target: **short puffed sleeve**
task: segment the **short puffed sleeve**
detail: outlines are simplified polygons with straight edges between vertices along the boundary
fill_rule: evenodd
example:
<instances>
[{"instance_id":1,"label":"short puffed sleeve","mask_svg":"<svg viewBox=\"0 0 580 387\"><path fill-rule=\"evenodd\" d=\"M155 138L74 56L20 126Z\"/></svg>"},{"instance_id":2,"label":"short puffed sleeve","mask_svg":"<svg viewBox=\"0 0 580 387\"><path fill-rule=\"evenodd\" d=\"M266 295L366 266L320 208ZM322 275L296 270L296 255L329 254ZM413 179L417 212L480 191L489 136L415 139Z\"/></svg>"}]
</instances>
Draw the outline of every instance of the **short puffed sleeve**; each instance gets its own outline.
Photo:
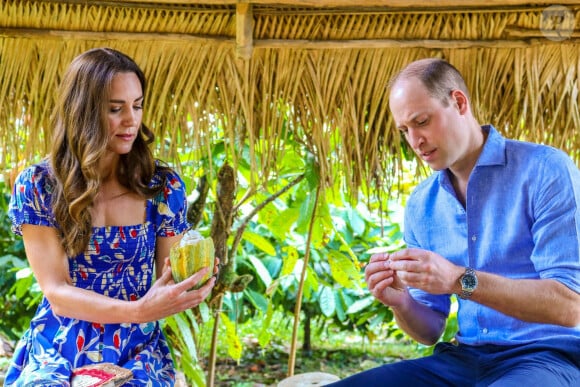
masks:
<instances>
[{"instance_id":1,"label":"short puffed sleeve","mask_svg":"<svg viewBox=\"0 0 580 387\"><path fill-rule=\"evenodd\" d=\"M47 163L41 163L29 167L23 170L18 176L15 182L9 204L8 213L10 219L12 223L12 231L18 235L22 235L22 225L25 224L56 227L55 219L53 213L51 205L51 200L53 188L49 178L49 168Z\"/></svg>"},{"instance_id":2,"label":"short puffed sleeve","mask_svg":"<svg viewBox=\"0 0 580 387\"><path fill-rule=\"evenodd\" d=\"M153 199L154 209L153 220L155 224L156 235L159 237L169 237L178 235L187 230L189 226L186 215L187 205L187 196L184 182L176 172L170 169L160 171L158 168L154 180L165 182L162 191Z\"/></svg>"}]
</instances>

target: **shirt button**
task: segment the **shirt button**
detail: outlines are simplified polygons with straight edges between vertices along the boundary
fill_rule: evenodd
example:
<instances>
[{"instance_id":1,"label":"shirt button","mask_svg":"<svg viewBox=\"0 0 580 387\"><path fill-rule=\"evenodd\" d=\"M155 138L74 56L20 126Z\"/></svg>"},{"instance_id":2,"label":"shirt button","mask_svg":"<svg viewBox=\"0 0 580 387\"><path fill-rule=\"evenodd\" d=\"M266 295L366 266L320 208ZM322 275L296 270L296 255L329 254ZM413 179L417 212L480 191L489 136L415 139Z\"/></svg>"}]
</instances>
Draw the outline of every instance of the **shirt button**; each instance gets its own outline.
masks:
<instances>
[{"instance_id":1,"label":"shirt button","mask_svg":"<svg viewBox=\"0 0 580 387\"><path fill-rule=\"evenodd\" d=\"M486 334L488 333L488 329L487 328L483 328L482 331L485 335Z\"/></svg>"},{"instance_id":2,"label":"shirt button","mask_svg":"<svg viewBox=\"0 0 580 387\"><path fill-rule=\"evenodd\" d=\"M477 238L474 234L471 238L471 239L474 243L477 239Z\"/></svg>"}]
</instances>

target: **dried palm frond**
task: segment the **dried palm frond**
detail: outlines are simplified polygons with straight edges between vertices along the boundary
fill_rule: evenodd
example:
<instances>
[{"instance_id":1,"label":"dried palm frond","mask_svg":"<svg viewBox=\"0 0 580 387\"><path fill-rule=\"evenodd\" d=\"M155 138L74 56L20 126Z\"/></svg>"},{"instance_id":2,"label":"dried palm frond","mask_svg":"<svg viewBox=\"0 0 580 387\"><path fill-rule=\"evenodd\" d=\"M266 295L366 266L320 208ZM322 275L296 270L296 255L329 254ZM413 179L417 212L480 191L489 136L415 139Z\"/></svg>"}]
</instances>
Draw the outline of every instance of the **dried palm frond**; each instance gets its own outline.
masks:
<instances>
[{"instance_id":1,"label":"dried palm frond","mask_svg":"<svg viewBox=\"0 0 580 387\"><path fill-rule=\"evenodd\" d=\"M546 6L523 6L521 1L507 1L501 6L474 6L475 1L462 8L452 1L438 9L381 7L374 1L361 1L359 7L313 5L303 1L276 3L262 0L244 9L253 35L244 37L247 59L239 57L236 45L236 1L197 1L32 1L4 0L0 6L0 161L6 168L45 154L52 134L48 122L54 102L54 91L65 68L76 55L91 47L110 46L125 52L140 64L149 78L144 121L158 134L156 154L169 161L177 161L184 149L195 149L199 156L207 154L218 140L216 126L224 129L227 158L235 166L244 155L238 145L249 139L249 158L253 173L250 184L257 185L277 175L288 130L316 157L324 183L339 181L351 192L372 186L388 190L397 180L402 168L401 137L392 124L388 108L387 80L409 61L430 56L445 57L463 73L471 90L473 109L480 121L494 124L505 136L551 144L570 153L578 162L580 155L580 111L579 107L580 61L580 5L564 1L565 18L572 15L577 31L558 30L563 39L546 30Z\"/></svg>"}]
</instances>

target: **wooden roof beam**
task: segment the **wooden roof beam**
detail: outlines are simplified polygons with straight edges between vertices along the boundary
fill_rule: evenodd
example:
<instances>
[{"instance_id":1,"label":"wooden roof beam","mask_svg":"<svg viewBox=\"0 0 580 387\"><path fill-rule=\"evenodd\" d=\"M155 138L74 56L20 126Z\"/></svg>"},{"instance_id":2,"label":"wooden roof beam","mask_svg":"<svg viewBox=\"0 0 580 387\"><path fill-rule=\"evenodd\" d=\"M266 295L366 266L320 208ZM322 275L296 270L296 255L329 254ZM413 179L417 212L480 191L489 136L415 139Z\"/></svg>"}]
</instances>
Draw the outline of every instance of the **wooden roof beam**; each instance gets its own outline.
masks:
<instances>
[{"instance_id":1,"label":"wooden roof beam","mask_svg":"<svg viewBox=\"0 0 580 387\"><path fill-rule=\"evenodd\" d=\"M579 0L547 0L540 3L527 0L488 0L484 2L480 0L435 0L427 2L424 0L358 0L355 2L349 0L237 0L124 0L123 3L132 3L196 5L231 5L246 4L268 6L280 6L314 8L347 8L351 9L372 8L382 8L386 9L397 8L409 10L418 9L429 9L452 8L459 9L488 7L489 8L499 8L517 6L533 6L544 5L547 7L551 5L579 5Z\"/></svg>"},{"instance_id":2,"label":"wooden roof beam","mask_svg":"<svg viewBox=\"0 0 580 387\"><path fill-rule=\"evenodd\" d=\"M211 44L220 47L235 46L241 59L250 59L254 49L373 49L396 48L415 48L419 47L434 49L454 48L456 49L476 47L499 48L523 48L537 45L541 46L549 44L578 44L580 40L580 33L574 32L566 40L560 41L549 39L534 30L510 27L506 30L513 39L469 40L395 39L322 40L278 39L257 39L249 38L249 43L240 38L226 37L211 37L188 34L132 32L103 32L35 29L27 28L0 28L0 37L15 38L44 39L71 40L111 40L144 41L151 40L200 44Z\"/></svg>"},{"instance_id":3,"label":"wooden roof beam","mask_svg":"<svg viewBox=\"0 0 580 387\"><path fill-rule=\"evenodd\" d=\"M254 25L253 16L253 9L251 4L247 3L238 3L236 6L236 53L238 58L241 59L247 60L251 59L253 50L253 29Z\"/></svg>"},{"instance_id":4,"label":"wooden roof beam","mask_svg":"<svg viewBox=\"0 0 580 387\"><path fill-rule=\"evenodd\" d=\"M484 5L487 7L499 7L512 6L533 5L537 6L539 2L534 2L527 0L488 0L484 2L480 0L435 0L427 2L424 0L358 0L354 2L351 0L280 0L276 1L268 0L239 0L235 2L245 2L257 5L282 5L302 7L325 8L332 8L336 7L345 8L363 8L370 7L375 8L379 7L388 8L419 8L423 9L428 8L444 8L451 7L455 8L478 7ZM578 5L578 0L563 0L561 1L547 1L541 2L547 6L552 5Z\"/></svg>"}]
</instances>

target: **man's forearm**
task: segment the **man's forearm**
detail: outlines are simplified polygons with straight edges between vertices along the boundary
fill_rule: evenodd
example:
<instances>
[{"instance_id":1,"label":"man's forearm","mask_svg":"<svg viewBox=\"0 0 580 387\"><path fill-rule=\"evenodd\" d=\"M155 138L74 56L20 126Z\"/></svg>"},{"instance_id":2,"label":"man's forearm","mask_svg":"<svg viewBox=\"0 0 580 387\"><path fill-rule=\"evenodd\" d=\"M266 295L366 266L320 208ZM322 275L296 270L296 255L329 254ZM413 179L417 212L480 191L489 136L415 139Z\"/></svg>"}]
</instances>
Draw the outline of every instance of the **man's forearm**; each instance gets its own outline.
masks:
<instances>
[{"instance_id":1,"label":"man's forearm","mask_svg":"<svg viewBox=\"0 0 580 387\"><path fill-rule=\"evenodd\" d=\"M556 280L544 279L529 279L515 280L484 272L477 272L479 283L471 298L474 301L487 306L507 315L529 322L552 324L573 327L580 324L580 295Z\"/></svg>"},{"instance_id":2,"label":"man's forearm","mask_svg":"<svg viewBox=\"0 0 580 387\"><path fill-rule=\"evenodd\" d=\"M392 308L397 323L399 327L415 340L422 344L429 345L435 344L440 337L444 330L446 321L446 317L442 314L433 310L411 298L407 305L395 308Z\"/></svg>"}]
</instances>

